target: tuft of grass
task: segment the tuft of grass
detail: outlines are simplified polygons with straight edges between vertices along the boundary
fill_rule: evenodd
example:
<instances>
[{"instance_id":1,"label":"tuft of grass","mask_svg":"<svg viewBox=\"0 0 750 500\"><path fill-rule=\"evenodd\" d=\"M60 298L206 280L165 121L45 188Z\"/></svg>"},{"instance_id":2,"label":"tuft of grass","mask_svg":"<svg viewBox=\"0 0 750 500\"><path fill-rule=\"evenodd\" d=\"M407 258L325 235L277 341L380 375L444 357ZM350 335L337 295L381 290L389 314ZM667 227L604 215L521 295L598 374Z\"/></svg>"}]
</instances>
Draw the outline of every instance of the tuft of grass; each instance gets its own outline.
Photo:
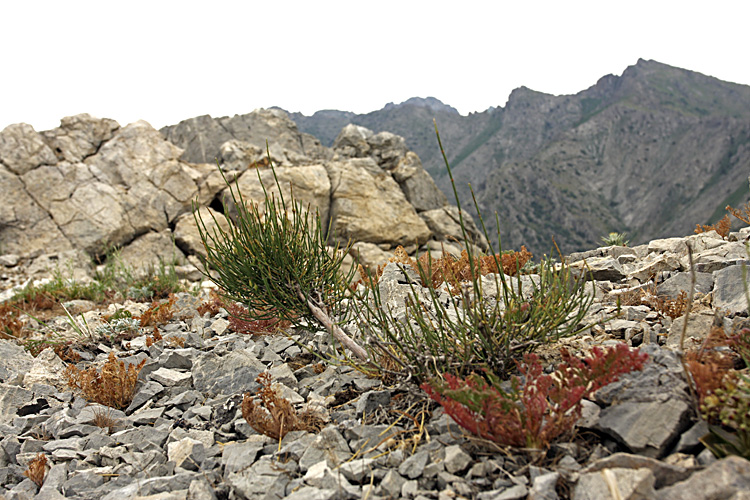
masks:
<instances>
[{"instance_id":1,"label":"tuft of grass","mask_svg":"<svg viewBox=\"0 0 750 500\"><path fill-rule=\"evenodd\" d=\"M479 369L485 369L499 377L509 374L515 366L515 362L541 345L552 342L581 330L584 318L594 298L585 292L585 276L576 276L565 263L557 264L550 258L543 259L536 268L535 277L521 276L520 270L529 264L531 255L526 251L504 253L499 236L495 252L492 242L487 256L475 255L469 243L458 262L446 256L433 262L430 253L416 262L402 256L398 264L416 268L423 284L413 283L406 301L406 317L397 317L381 297L378 286L365 287L353 302L359 324L368 336L371 358L381 371L399 372L423 380L444 374L466 375ZM453 184L464 241L469 241L453 176L436 127L436 133L448 174ZM436 285L445 281L454 286L447 298ZM489 239L485 223L474 199L482 230ZM365 283L374 283L374 276L368 273ZM501 227L496 213L496 227ZM386 359L391 367L383 366Z\"/></svg>"},{"instance_id":2,"label":"tuft of grass","mask_svg":"<svg viewBox=\"0 0 750 500\"><path fill-rule=\"evenodd\" d=\"M626 238L626 234L624 233L611 232L606 236L602 237L601 239L605 246L623 246L627 247L629 245L629 241Z\"/></svg>"}]
</instances>

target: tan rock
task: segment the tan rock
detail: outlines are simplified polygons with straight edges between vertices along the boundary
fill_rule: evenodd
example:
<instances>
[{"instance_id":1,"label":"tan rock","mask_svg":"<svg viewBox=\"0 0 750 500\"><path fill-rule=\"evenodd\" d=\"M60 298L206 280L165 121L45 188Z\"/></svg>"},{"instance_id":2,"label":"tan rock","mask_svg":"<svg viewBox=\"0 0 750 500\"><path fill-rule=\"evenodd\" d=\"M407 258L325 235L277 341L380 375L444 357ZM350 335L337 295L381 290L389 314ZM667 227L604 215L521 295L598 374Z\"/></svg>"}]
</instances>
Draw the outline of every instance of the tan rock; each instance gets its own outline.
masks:
<instances>
[{"instance_id":1,"label":"tan rock","mask_svg":"<svg viewBox=\"0 0 750 500\"><path fill-rule=\"evenodd\" d=\"M417 214L415 209L407 200L395 180L386 172L377 173L379 168L372 158L330 162L327 167L332 186L331 207L331 233L328 237L345 241L352 240L405 245L415 243L421 244L428 240L431 234L426 224Z\"/></svg>"}]
</instances>

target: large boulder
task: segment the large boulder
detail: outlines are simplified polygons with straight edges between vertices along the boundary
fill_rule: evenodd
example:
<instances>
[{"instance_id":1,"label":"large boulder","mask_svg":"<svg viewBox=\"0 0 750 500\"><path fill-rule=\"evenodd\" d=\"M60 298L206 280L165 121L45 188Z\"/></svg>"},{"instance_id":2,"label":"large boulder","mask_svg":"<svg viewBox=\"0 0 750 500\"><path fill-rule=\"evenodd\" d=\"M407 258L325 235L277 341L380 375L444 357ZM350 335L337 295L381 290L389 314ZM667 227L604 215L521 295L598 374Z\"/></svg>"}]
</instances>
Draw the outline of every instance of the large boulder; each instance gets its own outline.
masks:
<instances>
[{"instance_id":1,"label":"large boulder","mask_svg":"<svg viewBox=\"0 0 750 500\"><path fill-rule=\"evenodd\" d=\"M56 163L57 159L53 151L44 141L43 137L27 124L21 123L8 126L0 132L0 163L4 164L8 169L17 175L21 175L41 165L52 165Z\"/></svg>"},{"instance_id":2,"label":"large boulder","mask_svg":"<svg viewBox=\"0 0 750 500\"><path fill-rule=\"evenodd\" d=\"M0 197L3 201L0 205L0 248L2 253L13 253L33 257L54 251L63 251L73 249L48 212L43 209L32 197L19 177L12 171L0 164Z\"/></svg>"},{"instance_id":3,"label":"large boulder","mask_svg":"<svg viewBox=\"0 0 750 500\"><path fill-rule=\"evenodd\" d=\"M71 163L80 162L97 152L102 143L112 138L119 125L115 120L95 118L88 114L81 114L63 118L60 127L42 133L45 140L60 161L67 161Z\"/></svg>"},{"instance_id":4,"label":"large boulder","mask_svg":"<svg viewBox=\"0 0 750 500\"><path fill-rule=\"evenodd\" d=\"M99 120L86 115L63 118L61 126L42 135L33 135L24 127L13 129L23 131L28 150L35 148L35 156L22 160L11 156L9 164L16 166L14 171L0 170L0 175L7 179L2 184L3 198L12 201L0 211L0 235L11 251L26 254L80 248L92 254L103 254L108 247L127 244L140 234L167 229L179 215L190 210L191 203L203 186L198 184L206 177L178 159L183 151L168 142L146 122L137 122L120 129L113 120ZM38 152L46 150L36 143L45 140L52 144L61 160ZM33 231L41 240L22 235L24 229ZM212 198L212 193L202 193L204 198Z\"/></svg>"},{"instance_id":5,"label":"large boulder","mask_svg":"<svg viewBox=\"0 0 750 500\"><path fill-rule=\"evenodd\" d=\"M345 242L349 240L400 245L422 244L430 238L431 233L427 225L419 216L391 175L383 170L370 158L331 162L326 165L332 186L330 215L331 219L331 233L328 240L337 240Z\"/></svg>"},{"instance_id":6,"label":"large boulder","mask_svg":"<svg viewBox=\"0 0 750 500\"><path fill-rule=\"evenodd\" d=\"M414 152L407 152L398 162L392 172L394 179L398 182L406 197L418 212L439 209L446 206L448 203L446 196L437 186L432 178L423 167L420 159Z\"/></svg>"},{"instance_id":7,"label":"large boulder","mask_svg":"<svg viewBox=\"0 0 750 500\"><path fill-rule=\"evenodd\" d=\"M256 203L262 211L266 193L279 199L279 186L288 209L293 208L289 202L293 193L295 200L301 203L304 209L309 207L312 216L317 210L320 215L324 232L329 218L331 184L326 169L323 165L309 165L296 167L276 167L275 172L278 186L274 177L274 171L269 168L251 169L242 174L237 180L237 186L245 201ZM222 193L222 199L228 208L230 217L235 217L237 212L228 187Z\"/></svg>"}]
</instances>

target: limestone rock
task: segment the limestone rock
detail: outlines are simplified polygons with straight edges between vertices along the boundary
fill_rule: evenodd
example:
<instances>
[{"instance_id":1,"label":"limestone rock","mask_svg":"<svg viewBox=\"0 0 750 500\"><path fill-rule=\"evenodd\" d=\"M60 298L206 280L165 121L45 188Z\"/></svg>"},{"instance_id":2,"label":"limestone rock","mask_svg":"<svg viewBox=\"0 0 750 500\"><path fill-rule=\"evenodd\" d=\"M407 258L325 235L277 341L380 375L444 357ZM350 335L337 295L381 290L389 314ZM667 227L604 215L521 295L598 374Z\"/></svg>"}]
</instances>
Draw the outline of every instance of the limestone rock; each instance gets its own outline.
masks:
<instances>
[{"instance_id":1,"label":"limestone rock","mask_svg":"<svg viewBox=\"0 0 750 500\"><path fill-rule=\"evenodd\" d=\"M0 163L4 164L8 169L17 175L21 175L42 165L54 165L58 161L53 151L46 143L41 135L35 131L33 127L27 124L20 123L8 126L0 132Z\"/></svg>"},{"instance_id":2,"label":"limestone rock","mask_svg":"<svg viewBox=\"0 0 750 500\"><path fill-rule=\"evenodd\" d=\"M205 257L206 253L193 214L188 213L183 215L177 219L175 226L174 233L175 242L179 248L191 255L201 255ZM205 230L208 234L212 234L217 226L223 230L228 232L229 223L224 215L208 207L201 207L196 214L205 226Z\"/></svg>"},{"instance_id":3,"label":"limestone rock","mask_svg":"<svg viewBox=\"0 0 750 500\"><path fill-rule=\"evenodd\" d=\"M28 256L34 256L54 250L69 250L73 247L60 230L48 212L35 201L20 178L0 163L0 199L5 200L0 205L0 243L3 252L22 254Z\"/></svg>"},{"instance_id":4,"label":"limestone rock","mask_svg":"<svg viewBox=\"0 0 750 500\"><path fill-rule=\"evenodd\" d=\"M367 140L375 134L370 130L362 126L351 124L347 124L341 131L334 141L333 146L334 151L340 155L347 157L358 158L369 156L370 150L370 145Z\"/></svg>"},{"instance_id":5,"label":"limestone rock","mask_svg":"<svg viewBox=\"0 0 750 500\"><path fill-rule=\"evenodd\" d=\"M661 500L669 500L678 498L682 500L705 500L721 498L744 499L748 498L740 494L750 492L750 461L736 456L730 456L714 463L705 469L692 475L689 479L659 490L654 498Z\"/></svg>"},{"instance_id":6,"label":"limestone rock","mask_svg":"<svg viewBox=\"0 0 750 500\"><path fill-rule=\"evenodd\" d=\"M70 163L78 163L97 152L102 143L111 139L114 133L120 126L115 120L107 119L98 119L86 113L62 118L60 127L42 133L47 143L53 150L59 161L66 161Z\"/></svg>"},{"instance_id":7,"label":"limestone rock","mask_svg":"<svg viewBox=\"0 0 750 500\"><path fill-rule=\"evenodd\" d=\"M332 188L330 216L332 234L328 236L344 242L350 240L397 245L422 244L430 238L430 231L426 224L417 214L415 209L406 199L398 185L387 172L373 175L378 167L372 159L352 159L344 162L331 162L326 165L330 179Z\"/></svg>"},{"instance_id":8,"label":"limestone rock","mask_svg":"<svg viewBox=\"0 0 750 500\"><path fill-rule=\"evenodd\" d=\"M424 211L419 214L421 218L425 221L431 232L435 240L448 242L453 241L463 241L463 236L460 224L459 210L456 206L450 205L446 205L441 207ZM486 238L479 229L471 217L464 210L463 215L464 227L471 242L483 250L487 250L489 246Z\"/></svg>"},{"instance_id":9,"label":"limestone rock","mask_svg":"<svg viewBox=\"0 0 750 500\"><path fill-rule=\"evenodd\" d=\"M263 204L265 197L263 187L270 197L275 195L279 202L279 187L287 205L287 209L292 210L290 201L292 193L305 210L309 205L310 216L314 216L316 209L321 217L322 230L326 231L330 207L330 198L331 184L325 167L321 165L310 165L295 167L276 167L275 172L280 186L276 186L272 169L251 169L240 176L237 181L237 185L245 201L257 203L263 214ZM236 216L236 210L227 187L222 194L222 198L227 205L232 216Z\"/></svg>"},{"instance_id":10,"label":"limestone rock","mask_svg":"<svg viewBox=\"0 0 750 500\"><path fill-rule=\"evenodd\" d=\"M432 178L423 167L419 158L414 152L406 152L399 160L392 172L393 177L399 184L407 199L414 207L419 212L430 210L439 209L447 205L448 203L446 196L437 186Z\"/></svg>"}]
</instances>

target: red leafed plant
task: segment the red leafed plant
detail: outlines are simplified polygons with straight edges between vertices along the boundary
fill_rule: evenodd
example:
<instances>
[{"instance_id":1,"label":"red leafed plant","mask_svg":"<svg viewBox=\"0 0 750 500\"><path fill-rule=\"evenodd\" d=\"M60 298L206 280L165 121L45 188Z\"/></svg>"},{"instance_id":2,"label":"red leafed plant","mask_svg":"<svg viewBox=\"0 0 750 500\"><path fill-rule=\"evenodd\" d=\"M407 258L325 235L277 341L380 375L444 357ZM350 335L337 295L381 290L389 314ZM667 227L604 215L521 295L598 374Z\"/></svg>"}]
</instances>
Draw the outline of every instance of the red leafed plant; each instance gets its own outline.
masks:
<instances>
[{"instance_id":1,"label":"red leafed plant","mask_svg":"<svg viewBox=\"0 0 750 500\"><path fill-rule=\"evenodd\" d=\"M648 356L636 349L630 349L624 343L607 349L594 348L590 356L583 360L577 359L564 350L560 351L563 361L552 374L544 374L539 358L533 354L527 354L518 366L521 377L515 376L511 377L509 388L503 389L498 379L486 370L483 377L474 373L464 380L449 374L444 374L444 380L432 380L421 385L430 397L442 405L447 413L460 425L476 435L503 445L540 449L562 434L571 430L581 413L581 400L607 384L616 381L620 375L642 368Z\"/></svg>"}]
</instances>

